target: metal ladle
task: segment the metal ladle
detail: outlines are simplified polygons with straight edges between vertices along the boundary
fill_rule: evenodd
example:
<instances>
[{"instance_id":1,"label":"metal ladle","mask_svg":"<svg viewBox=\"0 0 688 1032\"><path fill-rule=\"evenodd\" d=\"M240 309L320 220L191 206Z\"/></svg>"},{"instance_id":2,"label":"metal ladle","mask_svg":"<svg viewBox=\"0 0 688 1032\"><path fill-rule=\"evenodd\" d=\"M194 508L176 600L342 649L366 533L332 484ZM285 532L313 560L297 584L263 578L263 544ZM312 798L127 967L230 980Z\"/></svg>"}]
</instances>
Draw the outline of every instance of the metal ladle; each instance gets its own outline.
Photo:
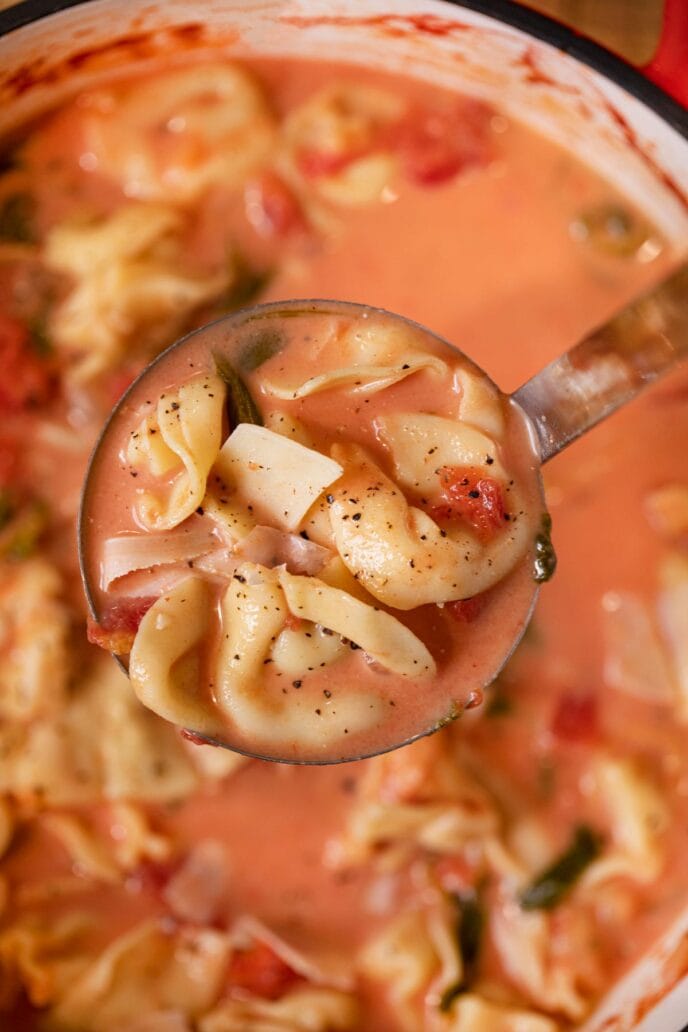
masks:
<instances>
[{"instance_id":1,"label":"metal ladle","mask_svg":"<svg viewBox=\"0 0 688 1032\"><path fill-rule=\"evenodd\" d=\"M667 278L636 300L536 374L509 397L525 414L533 431L541 465L677 365L688 353L688 265L683 264ZM114 409L99 438L91 458L84 487L78 525L78 542L81 571L91 615L98 620L92 571L87 558L86 539L90 525L91 483L99 456L129 396L161 359L202 335L209 335L210 345L243 320L253 320L308 308L309 312L321 309L331 315L332 308L349 313L372 313L381 311L347 303L301 301L266 304L222 319L177 342L147 367ZM402 741L360 754L341 754L302 759L246 748L244 744L190 730L195 737L257 758L289 762L328 763L358 759L403 745L436 729L438 724L422 727ZM533 583L532 597L515 634L501 653L486 687L499 673L521 639L530 618L538 589ZM424 334L430 332L411 323ZM126 672L126 663L117 659Z\"/></svg>"}]
</instances>

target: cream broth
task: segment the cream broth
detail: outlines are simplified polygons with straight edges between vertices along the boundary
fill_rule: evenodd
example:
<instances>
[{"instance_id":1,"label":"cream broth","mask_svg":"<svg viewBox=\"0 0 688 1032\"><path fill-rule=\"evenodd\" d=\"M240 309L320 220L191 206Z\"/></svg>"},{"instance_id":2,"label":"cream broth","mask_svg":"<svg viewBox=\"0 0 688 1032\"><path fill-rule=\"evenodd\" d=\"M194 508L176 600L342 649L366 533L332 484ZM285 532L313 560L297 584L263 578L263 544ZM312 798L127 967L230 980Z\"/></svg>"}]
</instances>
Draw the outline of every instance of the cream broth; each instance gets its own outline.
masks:
<instances>
[{"instance_id":1,"label":"cream broth","mask_svg":"<svg viewBox=\"0 0 688 1032\"><path fill-rule=\"evenodd\" d=\"M184 743L170 725L132 703L130 687L109 658L85 643L85 606L78 596L74 521L89 450L119 393L160 348L238 301L330 296L388 308L426 324L469 354L508 392L671 268L673 254L612 189L567 153L493 111L477 135L488 147L480 160L453 172L431 131L416 133L424 161L410 157L408 122L395 147L404 160L377 178L377 196L344 200L339 172L366 150L371 118L326 124L321 148L295 144L314 98L336 83L374 87L395 99L374 122L413 119L454 110L455 98L404 78L365 75L353 68L258 61L250 69L270 100L273 136L253 170L228 170L186 199L139 197L149 243L128 256L122 242L141 238L142 225L104 241L63 232L103 222L132 204L132 184L121 177L127 141L104 139L100 110L116 125L141 125L118 91L96 90L27 130L27 143L0 178L0 199L18 194L36 207L32 221L16 202L0 217L1 389L0 482L7 507L0 530L1 698L0 747L0 1026L14 1029L216 1031L273 1024L302 1031L308 989L314 1029L417 1031L459 1027L573 1029L684 906L688 774L685 745L686 688L679 661L687 521L679 500L688 488L686 373L681 370L552 462L544 479L561 566L540 597L532 629L480 708L432 737L365 763L319 769L234 760L229 752ZM549 909L524 910L522 896L567 849L581 823L599 840L598 853ZM615 213L621 240L598 233L600 212ZM227 250L244 258L244 275L226 279ZM94 293L87 272L98 264L109 290ZM266 926L251 938L237 928L247 914ZM293 147L307 152L307 175L293 172ZM186 98L165 111L163 123L189 114ZM192 166L200 150L172 123ZM148 918L162 918L163 940L140 929ZM347 107L370 113L371 103L347 92ZM53 352L36 356L42 325ZM129 154L151 141L131 131ZM460 947L465 973L461 981L453 958ZM442 182L418 182L439 172L450 171ZM150 285L140 302L130 284ZM172 946L188 961L174 968ZM153 79L161 99L171 84ZM144 936L135 952L124 936Z\"/></svg>"}]
</instances>

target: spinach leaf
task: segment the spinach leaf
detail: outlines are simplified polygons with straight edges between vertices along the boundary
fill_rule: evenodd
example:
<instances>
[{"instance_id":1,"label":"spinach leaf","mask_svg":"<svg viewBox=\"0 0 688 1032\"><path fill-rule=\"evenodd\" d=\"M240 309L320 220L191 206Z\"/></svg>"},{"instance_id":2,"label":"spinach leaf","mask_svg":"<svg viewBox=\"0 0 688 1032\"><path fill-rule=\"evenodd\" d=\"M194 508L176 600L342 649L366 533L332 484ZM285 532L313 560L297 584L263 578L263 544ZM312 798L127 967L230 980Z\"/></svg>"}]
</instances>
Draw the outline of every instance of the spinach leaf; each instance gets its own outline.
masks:
<instances>
[{"instance_id":1,"label":"spinach leaf","mask_svg":"<svg viewBox=\"0 0 688 1032\"><path fill-rule=\"evenodd\" d=\"M225 357L217 354L213 356L218 374L227 386L227 411L230 424L230 430L235 428L239 423L247 423L262 426L263 420L260 412L248 388L239 374Z\"/></svg>"},{"instance_id":2,"label":"spinach leaf","mask_svg":"<svg viewBox=\"0 0 688 1032\"><path fill-rule=\"evenodd\" d=\"M548 581L554 574L557 564L557 557L551 539L552 520L549 514L545 513L542 518L540 531L535 538L535 555L533 571L533 578L536 582L541 583Z\"/></svg>"},{"instance_id":3,"label":"spinach leaf","mask_svg":"<svg viewBox=\"0 0 688 1032\"><path fill-rule=\"evenodd\" d=\"M553 908L567 895L583 872L599 854L601 847L599 836L588 827L583 825L576 828L570 845L553 863L540 874L522 894L520 899L521 907L526 910L547 909Z\"/></svg>"},{"instance_id":4,"label":"spinach leaf","mask_svg":"<svg viewBox=\"0 0 688 1032\"><path fill-rule=\"evenodd\" d=\"M269 328L256 330L247 336L239 351L238 362L241 369L247 372L253 372L275 355L281 351L285 343L285 335L276 328Z\"/></svg>"},{"instance_id":5,"label":"spinach leaf","mask_svg":"<svg viewBox=\"0 0 688 1032\"><path fill-rule=\"evenodd\" d=\"M456 920L455 933L462 965L462 976L457 982L447 988L440 999L439 1008L442 1012L448 1011L456 997L467 991L474 980L482 943L484 924L484 916L477 895L453 895L453 901L458 911Z\"/></svg>"},{"instance_id":6,"label":"spinach leaf","mask_svg":"<svg viewBox=\"0 0 688 1032\"><path fill-rule=\"evenodd\" d=\"M231 275L230 285L226 292L215 301L215 306L220 312L230 313L236 310L250 305L256 301L272 279L274 274L272 270L258 270L252 267L243 255L239 251L230 252L228 261Z\"/></svg>"}]
</instances>

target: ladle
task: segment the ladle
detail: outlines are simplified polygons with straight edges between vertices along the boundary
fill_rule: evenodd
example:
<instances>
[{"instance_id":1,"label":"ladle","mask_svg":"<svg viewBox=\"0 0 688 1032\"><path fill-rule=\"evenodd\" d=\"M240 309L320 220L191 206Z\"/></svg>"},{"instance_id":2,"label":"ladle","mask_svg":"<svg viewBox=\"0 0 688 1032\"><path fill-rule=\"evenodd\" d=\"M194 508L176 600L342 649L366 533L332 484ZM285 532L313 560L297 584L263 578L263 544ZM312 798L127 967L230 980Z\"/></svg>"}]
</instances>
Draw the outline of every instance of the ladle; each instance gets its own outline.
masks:
<instances>
[{"instance_id":1,"label":"ladle","mask_svg":"<svg viewBox=\"0 0 688 1032\"><path fill-rule=\"evenodd\" d=\"M674 368L688 354L688 265L684 264L648 293L641 296L522 385L509 398L527 418L541 465L557 455L562 449L634 397L648 385ZM142 399L141 388L158 364L183 355L185 348L201 346L214 355L237 329L268 319L292 319L300 313L338 314L364 319L373 315L397 319L446 348L447 344L417 325L379 310L348 303L324 301L294 301L259 305L211 324L178 341L147 367L114 409L93 451L83 491L78 532L81 571L92 618L99 618L98 564L93 555L94 501L109 487L106 463L115 461L119 450L112 445L128 414L131 423L132 399ZM381 740L358 748L355 736L350 745L324 753L314 749L298 755L278 747L256 746L236 736L212 733L194 726L187 730L199 739L263 759L305 763L329 763L362 758L397 747L429 733L447 721L440 718L407 730L398 741ZM534 581L527 598L522 598L521 607L480 688L484 687L498 675L527 628L539 586ZM118 662L127 670L126 659Z\"/></svg>"}]
</instances>

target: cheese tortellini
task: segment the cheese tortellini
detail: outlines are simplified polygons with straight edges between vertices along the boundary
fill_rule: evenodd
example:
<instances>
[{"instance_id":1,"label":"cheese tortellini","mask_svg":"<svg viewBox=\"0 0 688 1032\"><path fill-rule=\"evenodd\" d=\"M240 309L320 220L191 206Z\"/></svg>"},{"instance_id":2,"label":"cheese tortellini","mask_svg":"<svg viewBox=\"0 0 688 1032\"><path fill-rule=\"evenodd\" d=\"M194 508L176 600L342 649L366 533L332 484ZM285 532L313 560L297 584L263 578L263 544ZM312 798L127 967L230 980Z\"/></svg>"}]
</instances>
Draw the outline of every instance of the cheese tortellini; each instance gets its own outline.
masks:
<instances>
[{"instance_id":1,"label":"cheese tortellini","mask_svg":"<svg viewBox=\"0 0 688 1032\"><path fill-rule=\"evenodd\" d=\"M72 378L80 382L87 381L114 366L126 353L133 337L142 336L153 352L172 340L183 329L190 313L219 294L228 286L232 276L230 267L205 275L193 275L183 269L181 240L184 226L182 217L170 207L131 203L121 207L113 214L93 222L58 224L48 233L45 244L45 262L50 269L71 277L73 287L51 316L50 332L55 344L73 361Z\"/></svg>"},{"instance_id":2,"label":"cheese tortellini","mask_svg":"<svg viewBox=\"0 0 688 1032\"><path fill-rule=\"evenodd\" d=\"M146 415L129 437L126 455L128 462L137 469L142 469L158 476L171 473L176 474L165 498L156 492L145 491L137 502L137 517L146 529L159 531L173 528L190 516L200 504L205 494L208 474L220 450L225 386L217 375L206 374L165 393L159 399L154 413Z\"/></svg>"},{"instance_id":3,"label":"cheese tortellini","mask_svg":"<svg viewBox=\"0 0 688 1032\"><path fill-rule=\"evenodd\" d=\"M295 303L257 311L189 338L188 353L177 349L172 372L162 358L151 373L156 389L139 383L116 416L127 430L118 489L137 527L151 533L150 568L143 567L146 534L120 533L103 544L104 557L137 548L136 577L110 579L101 590L156 598L140 623L129 663L138 697L164 717L245 752L307 761L360 756L413 738L461 715L504 659L488 618L473 639L475 650L462 656L455 611L442 608L492 589L527 556L538 497L511 478L504 440L475 425L485 408L485 426L497 426L502 398L469 385L470 364L423 330L379 312L352 313L350 305ZM447 848L470 832L463 813L405 811L401 804L389 820L390 833ZM528 605L533 591L528 564L521 562L517 592ZM102 629L101 640L126 653L131 638ZM180 355L194 374L175 387ZM479 813L478 824L492 829L492 816ZM456 415L467 407L473 424ZM386 828L384 814L370 819Z\"/></svg>"}]
</instances>

